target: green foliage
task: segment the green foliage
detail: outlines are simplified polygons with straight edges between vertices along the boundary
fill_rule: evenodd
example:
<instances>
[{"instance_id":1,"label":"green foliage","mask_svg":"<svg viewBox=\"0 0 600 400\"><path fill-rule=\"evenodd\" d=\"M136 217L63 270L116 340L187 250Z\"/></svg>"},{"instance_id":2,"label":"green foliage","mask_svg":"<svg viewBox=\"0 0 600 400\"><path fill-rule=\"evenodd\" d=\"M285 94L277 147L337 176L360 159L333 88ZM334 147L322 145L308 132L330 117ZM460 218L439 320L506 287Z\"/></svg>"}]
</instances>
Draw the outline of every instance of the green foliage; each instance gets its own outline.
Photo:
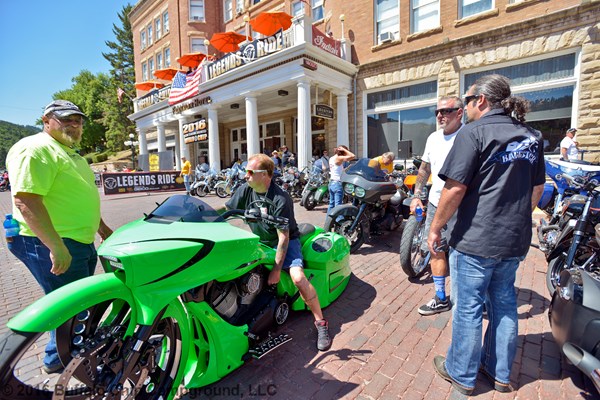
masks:
<instances>
[{"instance_id":1,"label":"green foliage","mask_svg":"<svg viewBox=\"0 0 600 400\"><path fill-rule=\"evenodd\" d=\"M124 141L128 140L130 132L135 134L135 124L126 117L134 112L132 98L136 96L134 87L135 79L133 43L133 36L130 23L127 17L133 7L127 4L118 15L121 25L113 24L113 31L116 41L109 41L105 42L110 51L102 54L112 67L110 73L110 89L105 93L103 113L103 123L106 128L106 147L113 151L124 149ZM118 88L124 89L125 93L122 97L122 102L118 103L117 92Z\"/></svg>"},{"instance_id":2,"label":"green foliage","mask_svg":"<svg viewBox=\"0 0 600 400\"><path fill-rule=\"evenodd\" d=\"M103 153L102 153L92 156L92 159L93 163L97 163L102 162L107 160L108 158L107 154Z\"/></svg>"},{"instance_id":3,"label":"green foliage","mask_svg":"<svg viewBox=\"0 0 600 400\"><path fill-rule=\"evenodd\" d=\"M12 145L22 138L28 136L41 132L41 128L37 127L19 125L4 121L0 121L0 169L5 169L6 161L6 156Z\"/></svg>"}]
</instances>

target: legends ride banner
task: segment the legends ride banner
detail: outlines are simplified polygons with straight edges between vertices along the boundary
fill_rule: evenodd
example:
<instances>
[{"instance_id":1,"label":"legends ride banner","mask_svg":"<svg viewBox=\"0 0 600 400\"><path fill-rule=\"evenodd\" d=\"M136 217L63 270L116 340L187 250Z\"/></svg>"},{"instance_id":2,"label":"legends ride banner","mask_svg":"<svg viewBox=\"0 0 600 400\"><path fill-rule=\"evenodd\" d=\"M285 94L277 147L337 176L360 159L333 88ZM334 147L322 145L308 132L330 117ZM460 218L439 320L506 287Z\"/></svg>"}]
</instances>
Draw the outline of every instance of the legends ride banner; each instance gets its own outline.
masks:
<instances>
[{"instance_id":1,"label":"legends ride banner","mask_svg":"<svg viewBox=\"0 0 600 400\"><path fill-rule=\"evenodd\" d=\"M102 173L102 185L105 195L144 192L160 191L185 190L183 179L180 175L180 171L159 171L155 172L142 172Z\"/></svg>"}]
</instances>

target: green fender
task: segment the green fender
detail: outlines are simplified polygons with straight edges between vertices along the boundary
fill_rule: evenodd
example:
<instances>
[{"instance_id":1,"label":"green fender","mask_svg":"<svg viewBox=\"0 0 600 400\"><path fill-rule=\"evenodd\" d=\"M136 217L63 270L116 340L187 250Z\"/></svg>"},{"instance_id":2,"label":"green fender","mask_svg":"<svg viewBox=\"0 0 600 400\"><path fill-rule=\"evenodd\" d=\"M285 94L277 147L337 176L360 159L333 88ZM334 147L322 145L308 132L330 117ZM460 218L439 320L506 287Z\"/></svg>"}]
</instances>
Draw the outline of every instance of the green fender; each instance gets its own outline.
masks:
<instances>
[{"instance_id":1,"label":"green fender","mask_svg":"<svg viewBox=\"0 0 600 400\"><path fill-rule=\"evenodd\" d=\"M321 203L326 193L328 193L328 186L329 185L325 184L317 188L314 196L317 203Z\"/></svg>"},{"instance_id":2,"label":"green fender","mask_svg":"<svg viewBox=\"0 0 600 400\"><path fill-rule=\"evenodd\" d=\"M131 292L114 273L106 273L85 278L69 284L60 288L41 298L27 307L8 322L7 326L13 330L24 332L40 332L49 331L56 328L79 312L106 300L117 299L123 299L131 306L134 320L138 313L135 300Z\"/></svg>"}]
</instances>

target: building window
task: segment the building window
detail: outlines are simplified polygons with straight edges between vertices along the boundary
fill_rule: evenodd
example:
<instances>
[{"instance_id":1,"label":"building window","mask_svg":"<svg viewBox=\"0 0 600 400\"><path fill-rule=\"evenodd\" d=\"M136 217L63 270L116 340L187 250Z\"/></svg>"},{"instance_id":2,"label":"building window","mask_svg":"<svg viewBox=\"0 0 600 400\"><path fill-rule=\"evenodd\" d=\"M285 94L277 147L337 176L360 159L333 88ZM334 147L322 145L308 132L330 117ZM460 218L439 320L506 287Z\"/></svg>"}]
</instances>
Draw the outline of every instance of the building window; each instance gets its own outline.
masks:
<instances>
[{"instance_id":1,"label":"building window","mask_svg":"<svg viewBox=\"0 0 600 400\"><path fill-rule=\"evenodd\" d=\"M224 20L225 22L229 21L233 19L233 0L224 0Z\"/></svg>"},{"instance_id":2,"label":"building window","mask_svg":"<svg viewBox=\"0 0 600 400\"><path fill-rule=\"evenodd\" d=\"M204 38L191 38L190 49L190 51L194 53L198 52L206 54L208 49L204 43Z\"/></svg>"},{"instance_id":3,"label":"building window","mask_svg":"<svg viewBox=\"0 0 600 400\"><path fill-rule=\"evenodd\" d=\"M398 0L375 0L376 33L377 36L375 42L378 44L388 42L399 39L399 4Z\"/></svg>"},{"instance_id":4,"label":"building window","mask_svg":"<svg viewBox=\"0 0 600 400\"><path fill-rule=\"evenodd\" d=\"M149 76L152 76L153 72L154 72L155 68L154 58L150 58L148 61L149 72Z\"/></svg>"},{"instance_id":5,"label":"building window","mask_svg":"<svg viewBox=\"0 0 600 400\"><path fill-rule=\"evenodd\" d=\"M291 15L294 17L305 14L304 13L304 5L302 1L300 0L296 0L298 1L294 1L291 5Z\"/></svg>"},{"instance_id":6,"label":"building window","mask_svg":"<svg viewBox=\"0 0 600 400\"><path fill-rule=\"evenodd\" d=\"M162 34L162 25L160 17L155 20L155 34L156 40L160 39L160 38Z\"/></svg>"},{"instance_id":7,"label":"building window","mask_svg":"<svg viewBox=\"0 0 600 400\"><path fill-rule=\"evenodd\" d=\"M153 41L153 31L152 24L151 24L147 26L147 34L148 46L152 45Z\"/></svg>"},{"instance_id":8,"label":"building window","mask_svg":"<svg viewBox=\"0 0 600 400\"><path fill-rule=\"evenodd\" d=\"M156 59L157 69L162 69L163 67L163 57L162 53L159 53L156 55Z\"/></svg>"},{"instance_id":9,"label":"building window","mask_svg":"<svg viewBox=\"0 0 600 400\"><path fill-rule=\"evenodd\" d=\"M190 0L190 20L196 21L200 21L204 22L205 20L205 9L204 0Z\"/></svg>"},{"instance_id":10,"label":"building window","mask_svg":"<svg viewBox=\"0 0 600 400\"><path fill-rule=\"evenodd\" d=\"M165 11L162 16L164 32L167 33L169 32L169 16L168 11Z\"/></svg>"},{"instance_id":11,"label":"building window","mask_svg":"<svg viewBox=\"0 0 600 400\"><path fill-rule=\"evenodd\" d=\"M144 30L145 31L141 31L140 36L141 48L142 50L146 48L147 47L146 38L146 31Z\"/></svg>"},{"instance_id":12,"label":"building window","mask_svg":"<svg viewBox=\"0 0 600 400\"><path fill-rule=\"evenodd\" d=\"M252 4L256 4L260 3L261 0L252 0Z\"/></svg>"},{"instance_id":13,"label":"building window","mask_svg":"<svg viewBox=\"0 0 600 400\"><path fill-rule=\"evenodd\" d=\"M434 113L437 102L437 80L424 83L386 90L367 94L367 157L374 157L388 151L393 151L396 155L400 145L399 142L403 142L412 150L410 154L404 153L396 156L402 159L410 158L414 155L422 155L428 135L436 129L436 119Z\"/></svg>"},{"instance_id":14,"label":"building window","mask_svg":"<svg viewBox=\"0 0 600 400\"><path fill-rule=\"evenodd\" d=\"M483 12L487 11L492 9L493 0L459 0L459 17L464 18Z\"/></svg>"},{"instance_id":15,"label":"building window","mask_svg":"<svg viewBox=\"0 0 600 400\"><path fill-rule=\"evenodd\" d=\"M312 17L313 21L319 21L323 19L324 18L324 14L323 5L324 0L311 0L311 7Z\"/></svg>"},{"instance_id":16,"label":"building window","mask_svg":"<svg viewBox=\"0 0 600 400\"><path fill-rule=\"evenodd\" d=\"M573 95L577 81L575 73L577 61L575 53L563 55L517 64L513 62L508 65L501 65L492 69L465 74L464 79L464 92L481 76L491 74L500 74L510 79L512 93L523 97L530 101L531 109L526 118L528 124L543 133L545 145L545 151L553 151L559 144L566 130L575 125L573 122L576 115L576 111L573 106Z\"/></svg>"},{"instance_id":17,"label":"building window","mask_svg":"<svg viewBox=\"0 0 600 400\"><path fill-rule=\"evenodd\" d=\"M440 25L439 12L439 0L411 0L412 13L411 20L411 33L421 32L436 28Z\"/></svg>"},{"instance_id":18,"label":"building window","mask_svg":"<svg viewBox=\"0 0 600 400\"><path fill-rule=\"evenodd\" d=\"M170 48L165 48L164 53L164 63L165 67L169 67L171 65L170 60Z\"/></svg>"},{"instance_id":19,"label":"building window","mask_svg":"<svg viewBox=\"0 0 600 400\"><path fill-rule=\"evenodd\" d=\"M143 62L145 63L142 63L142 81L147 81L148 79L148 74L147 63Z\"/></svg>"},{"instance_id":20,"label":"building window","mask_svg":"<svg viewBox=\"0 0 600 400\"><path fill-rule=\"evenodd\" d=\"M238 16L244 12L244 1L242 0L236 0L236 12Z\"/></svg>"}]
</instances>

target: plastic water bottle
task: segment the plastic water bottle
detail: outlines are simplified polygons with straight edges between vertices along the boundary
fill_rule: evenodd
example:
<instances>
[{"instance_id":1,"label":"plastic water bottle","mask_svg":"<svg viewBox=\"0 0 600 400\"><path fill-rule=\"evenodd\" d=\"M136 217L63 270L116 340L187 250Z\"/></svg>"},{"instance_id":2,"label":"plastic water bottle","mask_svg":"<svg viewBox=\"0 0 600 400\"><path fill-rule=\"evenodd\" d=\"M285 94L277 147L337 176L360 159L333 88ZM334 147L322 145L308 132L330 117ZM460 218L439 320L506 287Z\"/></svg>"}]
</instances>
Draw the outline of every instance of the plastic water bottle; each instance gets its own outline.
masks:
<instances>
[{"instance_id":1,"label":"plastic water bottle","mask_svg":"<svg viewBox=\"0 0 600 400\"><path fill-rule=\"evenodd\" d=\"M421 222L423 218L423 210L419 205L417 208L416 206L415 213L416 221L419 222Z\"/></svg>"},{"instance_id":2,"label":"plastic water bottle","mask_svg":"<svg viewBox=\"0 0 600 400\"><path fill-rule=\"evenodd\" d=\"M11 249L14 237L19 235L20 228L18 222L13 218L12 214L6 214L6 218L3 224L5 230L5 234L8 248Z\"/></svg>"}]
</instances>

